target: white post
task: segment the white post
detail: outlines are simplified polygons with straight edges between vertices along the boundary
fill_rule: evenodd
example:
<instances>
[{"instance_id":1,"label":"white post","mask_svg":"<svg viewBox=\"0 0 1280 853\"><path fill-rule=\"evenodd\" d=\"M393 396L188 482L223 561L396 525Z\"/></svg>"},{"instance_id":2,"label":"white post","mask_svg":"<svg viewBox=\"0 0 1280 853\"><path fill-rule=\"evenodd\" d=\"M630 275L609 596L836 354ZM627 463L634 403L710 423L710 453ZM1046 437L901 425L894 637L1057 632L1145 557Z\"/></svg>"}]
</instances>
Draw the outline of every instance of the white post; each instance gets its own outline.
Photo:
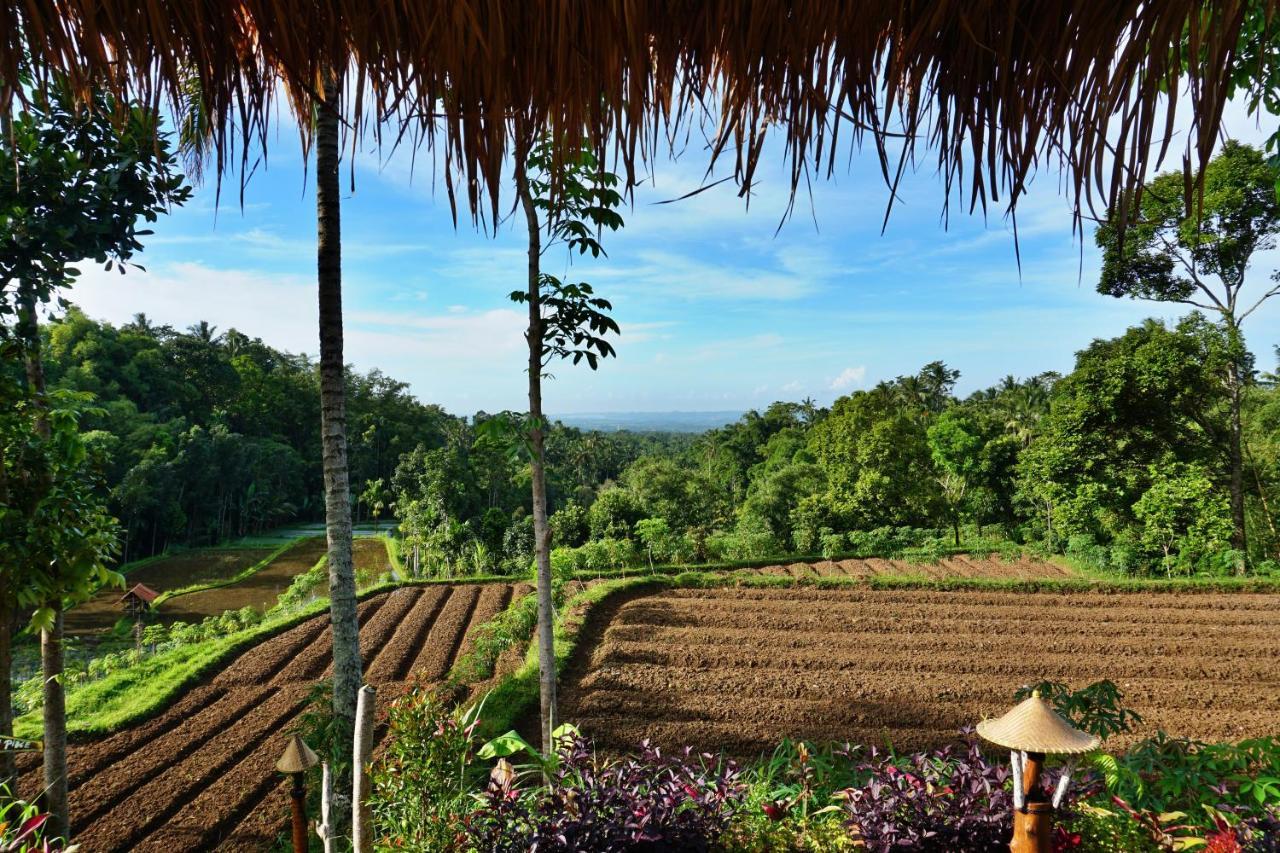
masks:
<instances>
[{"instance_id":1,"label":"white post","mask_svg":"<svg viewBox=\"0 0 1280 853\"><path fill-rule=\"evenodd\" d=\"M372 814L369 802L370 784L367 767L374 745L374 723L376 700L376 691L374 687L366 684L359 690L356 716L353 761L353 831L352 840L355 853L369 853L372 849Z\"/></svg>"},{"instance_id":2,"label":"white post","mask_svg":"<svg viewBox=\"0 0 1280 853\"><path fill-rule=\"evenodd\" d=\"M320 820L317 824L316 829L317 834L322 840L325 853L333 853L333 843L329 833L330 819L330 805L333 793L333 782L329 763L325 762L322 766L321 815Z\"/></svg>"}]
</instances>

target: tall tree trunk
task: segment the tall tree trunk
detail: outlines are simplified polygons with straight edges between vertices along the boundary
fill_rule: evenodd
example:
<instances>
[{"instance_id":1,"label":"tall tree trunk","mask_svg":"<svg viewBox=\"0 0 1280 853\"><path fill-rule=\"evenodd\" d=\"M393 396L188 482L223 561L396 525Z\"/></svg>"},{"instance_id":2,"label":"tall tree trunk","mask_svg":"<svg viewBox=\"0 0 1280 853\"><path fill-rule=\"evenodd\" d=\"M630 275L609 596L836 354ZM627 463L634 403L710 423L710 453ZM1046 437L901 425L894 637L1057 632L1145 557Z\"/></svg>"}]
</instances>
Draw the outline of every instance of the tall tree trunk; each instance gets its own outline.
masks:
<instances>
[{"instance_id":1,"label":"tall tree trunk","mask_svg":"<svg viewBox=\"0 0 1280 853\"><path fill-rule=\"evenodd\" d=\"M43 603L53 611L52 625L41 632L41 661L43 685L43 801L50 816L50 834L64 838L69 837L68 794L66 776L66 731L65 708L62 600L58 597ZM41 349L36 300L32 290L21 287L19 314L20 336L24 350L26 379L35 414L34 432L44 441L51 440L51 427L47 412L46 385ZM58 568L56 563L50 568L56 575Z\"/></svg>"},{"instance_id":2,"label":"tall tree trunk","mask_svg":"<svg viewBox=\"0 0 1280 853\"><path fill-rule=\"evenodd\" d=\"M0 566L0 736L13 736L12 677L12 644L14 609L13 600L14 593L11 570ZM0 753L0 784L7 785L10 793L18 797L16 763L14 753ZM9 500L8 484L3 459L0 454L0 505L7 505Z\"/></svg>"},{"instance_id":3,"label":"tall tree trunk","mask_svg":"<svg viewBox=\"0 0 1280 853\"><path fill-rule=\"evenodd\" d=\"M317 244L322 449L325 495L330 608L333 642L334 763L339 772L334 788L347 795L336 799L331 816L334 834L341 839L351 835L351 764L357 696L362 680L352 549L352 530L347 459L342 316L339 173L339 115L340 81L336 73L325 85L324 102L319 105L315 138L316 160Z\"/></svg>"},{"instance_id":4,"label":"tall tree trunk","mask_svg":"<svg viewBox=\"0 0 1280 853\"><path fill-rule=\"evenodd\" d=\"M543 753L548 755L554 748L553 732L557 724L557 678L554 646L552 580L550 560L550 531L547 515L545 468L545 437L541 393L542 350L544 333L540 297L540 272L541 236L536 211L529 193L524 158L518 157L516 167L517 189L526 218L528 233L528 328L526 335L529 350L528 363L528 379L531 456L532 502L534 525L534 546L537 571L538 619L538 646L540 673L540 723Z\"/></svg>"},{"instance_id":5,"label":"tall tree trunk","mask_svg":"<svg viewBox=\"0 0 1280 853\"><path fill-rule=\"evenodd\" d=\"M1242 575L1246 572L1247 552L1242 447L1242 420L1241 415L1243 378L1240 371L1240 359L1237 355L1243 356L1244 350L1241 334L1233 319L1228 318L1227 323L1230 352L1227 381L1228 385L1230 413L1230 431L1228 448L1230 487L1230 503L1233 527L1231 547L1240 553L1236 567L1237 573Z\"/></svg>"}]
</instances>

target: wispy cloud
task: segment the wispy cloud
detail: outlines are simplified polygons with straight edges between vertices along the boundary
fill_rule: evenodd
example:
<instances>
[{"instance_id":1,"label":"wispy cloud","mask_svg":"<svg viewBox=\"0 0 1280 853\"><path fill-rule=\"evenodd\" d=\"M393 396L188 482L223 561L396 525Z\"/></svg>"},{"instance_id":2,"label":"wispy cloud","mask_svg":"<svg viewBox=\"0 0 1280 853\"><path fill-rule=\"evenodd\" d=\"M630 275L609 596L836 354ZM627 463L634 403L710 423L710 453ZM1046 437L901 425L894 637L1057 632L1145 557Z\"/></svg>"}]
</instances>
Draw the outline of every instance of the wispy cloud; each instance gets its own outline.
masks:
<instances>
[{"instance_id":1,"label":"wispy cloud","mask_svg":"<svg viewBox=\"0 0 1280 853\"><path fill-rule=\"evenodd\" d=\"M857 366L855 367L847 367L830 382L829 389L838 392L848 390L863 383L867 373L867 366Z\"/></svg>"}]
</instances>

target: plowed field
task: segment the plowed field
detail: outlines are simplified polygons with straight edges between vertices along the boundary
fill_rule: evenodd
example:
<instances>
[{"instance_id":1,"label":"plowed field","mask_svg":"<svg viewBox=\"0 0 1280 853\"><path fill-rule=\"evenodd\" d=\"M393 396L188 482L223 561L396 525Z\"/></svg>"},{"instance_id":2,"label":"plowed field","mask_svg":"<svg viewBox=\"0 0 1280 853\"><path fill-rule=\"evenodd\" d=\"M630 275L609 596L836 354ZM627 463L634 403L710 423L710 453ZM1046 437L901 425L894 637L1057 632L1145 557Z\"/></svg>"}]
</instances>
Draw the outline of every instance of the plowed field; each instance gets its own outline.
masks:
<instances>
[{"instance_id":1,"label":"plowed field","mask_svg":"<svg viewBox=\"0 0 1280 853\"><path fill-rule=\"evenodd\" d=\"M1025 580L1034 580L1076 577L1070 569L1047 561L1024 557L1017 560L1005 561L997 556L959 555L940 559L934 563L879 558L828 560L812 563L801 562L764 567L758 570L761 574L801 578L830 577L865 578L915 576L935 579L950 578L975 578Z\"/></svg>"},{"instance_id":2,"label":"plowed field","mask_svg":"<svg viewBox=\"0 0 1280 853\"><path fill-rule=\"evenodd\" d=\"M1280 594L1046 593L796 588L668 591L609 605L593 616L562 691L561 713L610 750L634 749L641 739L749 757L773 748L782 737L918 748L948 741L960 727L1006 711L1017 686L1046 678L1080 686L1108 677L1122 687L1128 704L1146 717L1140 736L1157 731L1214 741L1280 733Z\"/></svg>"},{"instance_id":3,"label":"plowed field","mask_svg":"<svg viewBox=\"0 0 1280 853\"><path fill-rule=\"evenodd\" d=\"M273 769L311 685L331 669L331 635L324 615L277 635L242 655L156 718L95 742L72 747L68 764L73 835L87 852L144 851L267 850L288 816L286 783ZM514 597L528 592L527 585L456 585L398 589L360 604L361 642L367 681L378 686L380 708L403 691L413 673L428 682L441 681L465 647L469 631L498 614ZM28 771L22 789L38 790L37 772Z\"/></svg>"}]
</instances>

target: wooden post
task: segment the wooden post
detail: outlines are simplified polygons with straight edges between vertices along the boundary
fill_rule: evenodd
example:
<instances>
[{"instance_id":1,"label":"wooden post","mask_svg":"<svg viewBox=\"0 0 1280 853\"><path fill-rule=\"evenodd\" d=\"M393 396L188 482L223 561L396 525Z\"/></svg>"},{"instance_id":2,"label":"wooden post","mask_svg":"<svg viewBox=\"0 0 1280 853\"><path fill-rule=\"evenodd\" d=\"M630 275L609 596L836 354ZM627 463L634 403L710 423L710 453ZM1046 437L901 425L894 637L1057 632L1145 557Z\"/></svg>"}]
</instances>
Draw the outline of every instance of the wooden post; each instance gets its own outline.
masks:
<instances>
[{"instance_id":1,"label":"wooden post","mask_svg":"<svg viewBox=\"0 0 1280 853\"><path fill-rule=\"evenodd\" d=\"M1013 837L1010 846L1012 853L1051 853L1051 833L1053 810L1051 803L1045 800L1039 784L1039 779L1046 756L1042 753L1027 752L1023 772L1023 789L1025 805L1020 809L1014 809Z\"/></svg>"},{"instance_id":2,"label":"wooden post","mask_svg":"<svg viewBox=\"0 0 1280 853\"><path fill-rule=\"evenodd\" d=\"M372 814L369 802L370 784L367 767L373 748L376 691L374 687L366 684L360 690L358 694L353 761L353 831L352 840L355 853L369 853L372 849Z\"/></svg>"},{"instance_id":3,"label":"wooden post","mask_svg":"<svg viewBox=\"0 0 1280 853\"><path fill-rule=\"evenodd\" d=\"M291 805L292 839L294 853L307 853L308 848L307 829L307 820L305 810L305 788L304 773L292 773L293 783L291 790Z\"/></svg>"}]
</instances>

